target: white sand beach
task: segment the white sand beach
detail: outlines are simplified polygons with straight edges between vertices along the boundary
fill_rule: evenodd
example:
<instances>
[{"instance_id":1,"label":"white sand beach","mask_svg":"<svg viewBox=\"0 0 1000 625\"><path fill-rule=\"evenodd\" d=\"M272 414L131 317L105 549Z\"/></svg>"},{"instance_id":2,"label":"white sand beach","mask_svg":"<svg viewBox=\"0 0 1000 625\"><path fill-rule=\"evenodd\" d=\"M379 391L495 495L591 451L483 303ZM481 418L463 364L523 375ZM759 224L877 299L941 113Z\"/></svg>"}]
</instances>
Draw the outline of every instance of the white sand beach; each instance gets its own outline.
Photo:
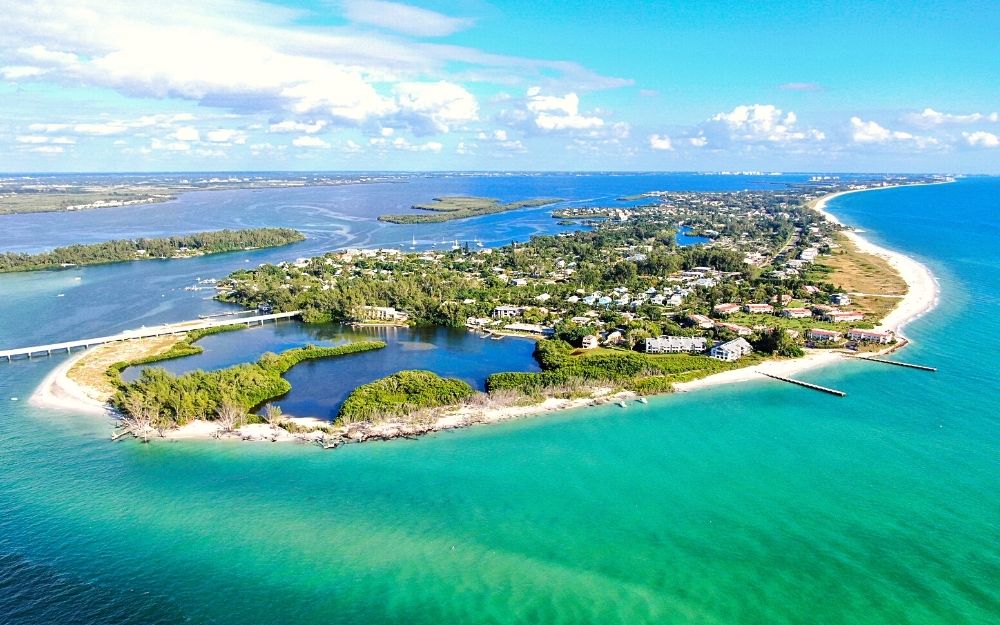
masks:
<instances>
[{"instance_id":1,"label":"white sand beach","mask_svg":"<svg viewBox=\"0 0 1000 625\"><path fill-rule=\"evenodd\" d=\"M39 407L56 410L90 414L107 414L109 409L106 403L107 398L98 396L97 392L92 389L88 389L70 379L67 374L72 367L90 353L85 351L73 355L49 373L35 390L29 400L30 404Z\"/></svg>"}]
</instances>

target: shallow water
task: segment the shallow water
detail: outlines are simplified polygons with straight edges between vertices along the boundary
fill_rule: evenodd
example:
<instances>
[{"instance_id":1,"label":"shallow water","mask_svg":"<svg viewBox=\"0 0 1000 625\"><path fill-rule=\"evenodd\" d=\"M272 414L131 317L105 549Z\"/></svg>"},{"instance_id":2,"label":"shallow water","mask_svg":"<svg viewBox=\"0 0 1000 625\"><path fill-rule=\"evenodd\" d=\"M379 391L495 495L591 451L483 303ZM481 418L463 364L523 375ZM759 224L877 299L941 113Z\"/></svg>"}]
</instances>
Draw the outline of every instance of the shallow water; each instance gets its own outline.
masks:
<instances>
[{"instance_id":1,"label":"shallow water","mask_svg":"<svg viewBox=\"0 0 1000 625\"><path fill-rule=\"evenodd\" d=\"M587 409L407 440L345 447L334 452L296 445L193 442L144 445L107 443L108 423L86 416L38 411L22 401L58 359L16 362L0 371L0 623L462 623L975 624L996 623L1000 608L996 579L1000 579L1000 416L990 403L1000 395L992 350L1000 316L1000 179L847 195L828 207L842 219L866 227L876 242L913 254L930 265L942 283L942 305L907 329L915 342L899 358L940 367L934 374L858 361L802 374L805 379L848 391L843 399L769 381L656 398L647 405ZM135 266L83 270L89 295L57 310L52 303L74 272L0 277L2 338L63 336L77 328L134 327L137 319L177 319L217 306L173 292L160 303L153 294L200 271L167 276L142 268L150 290L116 297ZM205 268L224 273L228 260Z\"/></svg>"}]
</instances>

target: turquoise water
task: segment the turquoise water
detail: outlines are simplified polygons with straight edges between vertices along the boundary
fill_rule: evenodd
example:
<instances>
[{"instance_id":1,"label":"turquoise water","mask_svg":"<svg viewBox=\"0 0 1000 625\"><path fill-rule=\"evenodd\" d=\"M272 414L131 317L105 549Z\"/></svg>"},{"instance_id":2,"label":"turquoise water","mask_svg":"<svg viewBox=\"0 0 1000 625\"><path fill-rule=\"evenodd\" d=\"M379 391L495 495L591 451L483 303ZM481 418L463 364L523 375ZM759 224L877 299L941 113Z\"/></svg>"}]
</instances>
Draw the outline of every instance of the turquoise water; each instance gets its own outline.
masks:
<instances>
[{"instance_id":1,"label":"turquoise water","mask_svg":"<svg viewBox=\"0 0 1000 625\"><path fill-rule=\"evenodd\" d=\"M1000 423L995 348L1000 308L1000 179L848 195L829 206L844 220L867 228L875 241L913 254L930 265L942 282L941 306L907 328L915 343L899 356L941 368L933 374L867 363L850 363L801 376L849 392L841 399L770 381L653 399L649 405L590 409L400 441L347 447L331 453L297 445L221 443L109 444L104 420L34 410L23 400L55 361L18 362L0 371L0 623L396 623L987 624L1000 617ZM48 278L21 278L7 292L1 319L35 331L42 317L13 319L14 301L31 311L46 310ZM98 313L76 311L83 326Z\"/></svg>"}]
</instances>

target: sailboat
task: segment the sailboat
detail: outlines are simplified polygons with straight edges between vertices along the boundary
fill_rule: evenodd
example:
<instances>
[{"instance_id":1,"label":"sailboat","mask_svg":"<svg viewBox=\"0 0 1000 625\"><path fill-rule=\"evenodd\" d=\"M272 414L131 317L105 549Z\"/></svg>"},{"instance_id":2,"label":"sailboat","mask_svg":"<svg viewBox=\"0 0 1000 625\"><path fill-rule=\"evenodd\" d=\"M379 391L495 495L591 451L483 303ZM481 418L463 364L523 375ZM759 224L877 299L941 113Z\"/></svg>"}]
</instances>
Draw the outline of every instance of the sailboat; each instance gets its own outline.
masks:
<instances>
[{"instance_id":1,"label":"sailboat","mask_svg":"<svg viewBox=\"0 0 1000 625\"><path fill-rule=\"evenodd\" d=\"M455 240L452 245L451 248L451 249L456 250L460 249L460 246L457 240Z\"/></svg>"},{"instance_id":2,"label":"sailboat","mask_svg":"<svg viewBox=\"0 0 1000 625\"><path fill-rule=\"evenodd\" d=\"M413 236L411 240L411 244L410 248L411 250L415 249L416 243L415 236Z\"/></svg>"}]
</instances>

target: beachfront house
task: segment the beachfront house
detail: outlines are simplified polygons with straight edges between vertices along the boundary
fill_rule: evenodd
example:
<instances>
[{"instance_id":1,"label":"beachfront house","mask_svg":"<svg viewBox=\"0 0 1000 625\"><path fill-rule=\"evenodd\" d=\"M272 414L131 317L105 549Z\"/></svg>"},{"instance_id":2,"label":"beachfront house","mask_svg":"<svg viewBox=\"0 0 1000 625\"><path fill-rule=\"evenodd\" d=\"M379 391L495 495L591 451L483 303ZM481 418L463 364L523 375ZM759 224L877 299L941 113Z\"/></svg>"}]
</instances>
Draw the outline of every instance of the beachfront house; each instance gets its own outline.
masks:
<instances>
[{"instance_id":1,"label":"beachfront house","mask_svg":"<svg viewBox=\"0 0 1000 625\"><path fill-rule=\"evenodd\" d=\"M393 307L361 306L361 316L360 317L367 321L392 322L405 322L408 318L407 314L397 310Z\"/></svg>"},{"instance_id":2,"label":"beachfront house","mask_svg":"<svg viewBox=\"0 0 1000 625\"><path fill-rule=\"evenodd\" d=\"M825 320L836 323L842 323L860 321L864 319L864 315L862 313L854 311L839 311L835 310L824 313L823 317Z\"/></svg>"},{"instance_id":3,"label":"beachfront house","mask_svg":"<svg viewBox=\"0 0 1000 625\"><path fill-rule=\"evenodd\" d=\"M733 303L722 303L714 306L712 311L719 315L725 315L723 316L734 314L740 310L740 305Z\"/></svg>"},{"instance_id":4,"label":"beachfront house","mask_svg":"<svg viewBox=\"0 0 1000 625\"><path fill-rule=\"evenodd\" d=\"M499 319L516 317L522 313L525 309L523 307L508 305L501 305L495 307L492 312L492 317Z\"/></svg>"},{"instance_id":5,"label":"beachfront house","mask_svg":"<svg viewBox=\"0 0 1000 625\"><path fill-rule=\"evenodd\" d=\"M710 351L711 357L721 360L730 362L738 360L744 356L751 353L754 350L748 341L741 337L715 346Z\"/></svg>"},{"instance_id":6,"label":"beachfront house","mask_svg":"<svg viewBox=\"0 0 1000 625\"><path fill-rule=\"evenodd\" d=\"M812 312L806 308L786 308L781 312L781 316L792 319L809 318L812 316Z\"/></svg>"},{"instance_id":7,"label":"beachfront house","mask_svg":"<svg viewBox=\"0 0 1000 625\"><path fill-rule=\"evenodd\" d=\"M890 344L895 338L893 333L889 331L880 331L856 328L852 328L847 335L849 339L854 341L869 342L880 344Z\"/></svg>"},{"instance_id":8,"label":"beachfront house","mask_svg":"<svg viewBox=\"0 0 1000 625\"><path fill-rule=\"evenodd\" d=\"M701 337L661 336L654 338L647 338L644 342L644 352L651 354L684 353L697 353L705 350L706 342L706 338Z\"/></svg>"},{"instance_id":9,"label":"beachfront house","mask_svg":"<svg viewBox=\"0 0 1000 625\"><path fill-rule=\"evenodd\" d=\"M547 336L554 334L554 329L549 327L537 324L519 323L514 323L504 326L504 330L511 332L533 334Z\"/></svg>"},{"instance_id":10,"label":"beachfront house","mask_svg":"<svg viewBox=\"0 0 1000 625\"><path fill-rule=\"evenodd\" d=\"M842 337L842 333L835 331L817 328L814 328L809 330L807 337L810 340L821 343L830 343L839 341Z\"/></svg>"}]
</instances>

